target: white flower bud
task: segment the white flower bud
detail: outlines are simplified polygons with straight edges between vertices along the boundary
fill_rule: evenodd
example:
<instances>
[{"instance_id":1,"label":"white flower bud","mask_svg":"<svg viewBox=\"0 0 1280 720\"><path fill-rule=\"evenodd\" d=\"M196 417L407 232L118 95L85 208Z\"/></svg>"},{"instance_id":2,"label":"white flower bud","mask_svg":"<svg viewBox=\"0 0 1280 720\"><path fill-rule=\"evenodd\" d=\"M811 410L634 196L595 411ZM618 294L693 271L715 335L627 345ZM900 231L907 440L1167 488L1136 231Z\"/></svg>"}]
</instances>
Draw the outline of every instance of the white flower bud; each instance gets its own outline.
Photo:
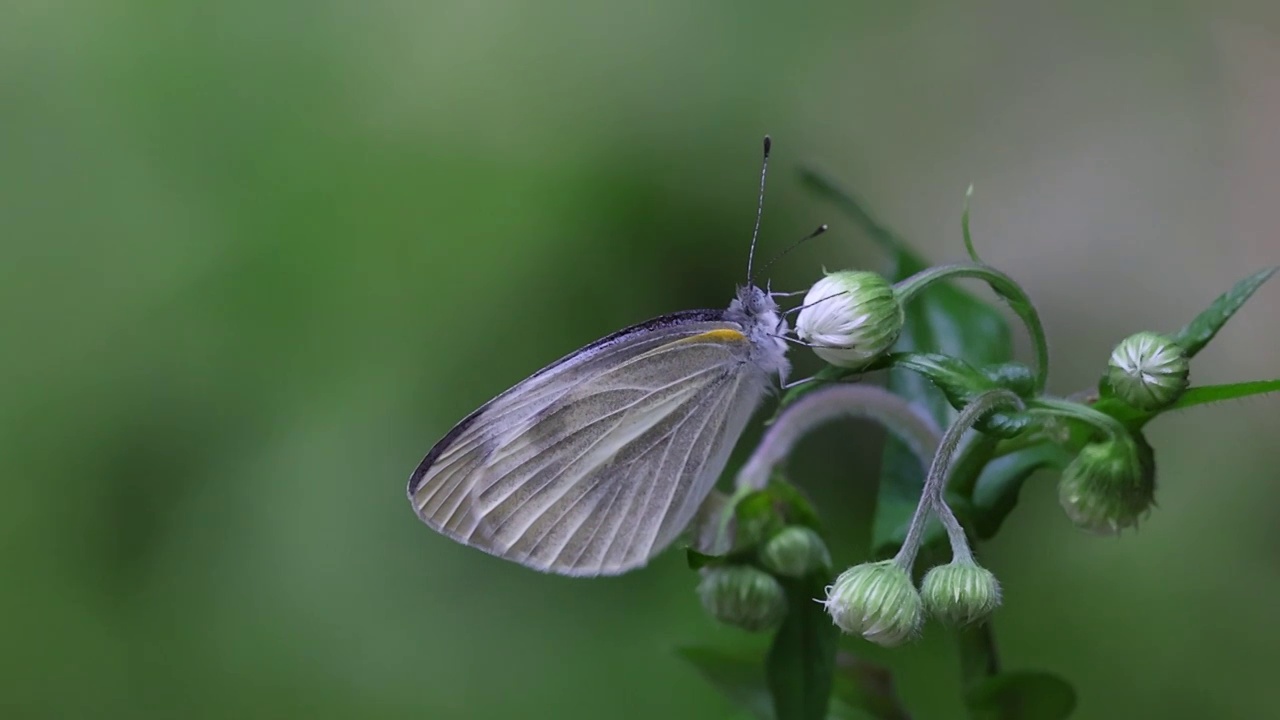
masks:
<instances>
[{"instance_id":1,"label":"white flower bud","mask_svg":"<svg viewBox=\"0 0 1280 720\"><path fill-rule=\"evenodd\" d=\"M863 367L889 350L897 339L904 325L904 313L891 284L877 273L865 271L843 271L829 274L814 284L807 294L796 322L796 334L802 340L812 345L815 353L829 364L852 369Z\"/></svg>"}]
</instances>

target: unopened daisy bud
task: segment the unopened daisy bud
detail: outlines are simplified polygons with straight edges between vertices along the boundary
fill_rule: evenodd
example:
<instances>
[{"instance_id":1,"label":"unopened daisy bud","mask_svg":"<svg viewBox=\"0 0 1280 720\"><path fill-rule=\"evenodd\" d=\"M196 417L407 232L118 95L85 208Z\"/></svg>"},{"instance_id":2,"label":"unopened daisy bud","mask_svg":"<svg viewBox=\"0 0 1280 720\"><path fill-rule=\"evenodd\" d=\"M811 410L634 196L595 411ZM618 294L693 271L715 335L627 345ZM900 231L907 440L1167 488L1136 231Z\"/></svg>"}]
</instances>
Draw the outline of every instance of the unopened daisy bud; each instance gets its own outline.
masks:
<instances>
[{"instance_id":1,"label":"unopened daisy bud","mask_svg":"<svg viewBox=\"0 0 1280 720\"><path fill-rule=\"evenodd\" d=\"M809 528L801 526L791 526L784 529L769 540L762 548L760 558L765 567L775 574L787 577L803 577L830 565L830 557L827 548L816 532Z\"/></svg>"},{"instance_id":2,"label":"unopened daisy bud","mask_svg":"<svg viewBox=\"0 0 1280 720\"><path fill-rule=\"evenodd\" d=\"M890 283L877 273L865 271L842 271L827 275L812 286L804 299L804 307L799 313L796 323L796 336L812 345L815 353L829 364L852 369L863 367L889 350L898 338L904 323L903 310Z\"/></svg>"},{"instance_id":3,"label":"unopened daisy bud","mask_svg":"<svg viewBox=\"0 0 1280 720\"><path fill-rule=\"evenodd\" d=\"M697 590L702 604L709 614L719 621L752 632L767 630L777 625L786 613L785 592L778 580L760 569L745 565L730 565L709 568L705 572Z\"/></svg>"},{"instance_id":4,"label":"unopened daisy bud","mask_svg":"<svg viewBox=\"0 0 1280 720\"><path fill-rule=\"evenodd\" d=\"M1145 441L1139 436L1131 440L1110 440L1086 445L1064 471L1059 482L1059 499L1069 518L1079 527L1100 534L1115 534L1127 527L1134 526L1153 504L1155 479L1153 451Z\"/></svg>"},{"instance_id":5,"label":"unopened daisy bud","mask_svg":"<svg viewBox=\"0 0 1280 720\"><path fill-rule=\"evenodd\" d=\"M970 624L985 619L1001 604L1001 594L999 582L991 572L971 561L953 561L953 562L930 569L923 580L921 591L923 602L929 613L943 621L957 626Z\"/></svg>"},{"instance_id":6,"label":"unopened daisy bud","mask_svg":"<svg viewBox=\"0 0 1280 720\"><path fill-rule=\"evenodd\" d=\"M857 634L874 643L888 647L899 645L915 636L924 619L923 603L908 571L892 560L858 565L844 571L828 589L824 606L834 623L847 633Z\"/></svg>"},{"instance_id":7,"label":"unopened daisy bud","mask_svg":"<svg viewBox=\"0 0 1280 720\"><path fill-rule=\"evenodd\" d=\"M1130 336L1117 345L1109 360L1107 378L1116 395L1134 407L1144 410L1157 410L1174 402L1188 387L1189 368L1187 354L1183 348L1165 336L1151 332L1141 332Z\"/></svg>"}]
</instances>

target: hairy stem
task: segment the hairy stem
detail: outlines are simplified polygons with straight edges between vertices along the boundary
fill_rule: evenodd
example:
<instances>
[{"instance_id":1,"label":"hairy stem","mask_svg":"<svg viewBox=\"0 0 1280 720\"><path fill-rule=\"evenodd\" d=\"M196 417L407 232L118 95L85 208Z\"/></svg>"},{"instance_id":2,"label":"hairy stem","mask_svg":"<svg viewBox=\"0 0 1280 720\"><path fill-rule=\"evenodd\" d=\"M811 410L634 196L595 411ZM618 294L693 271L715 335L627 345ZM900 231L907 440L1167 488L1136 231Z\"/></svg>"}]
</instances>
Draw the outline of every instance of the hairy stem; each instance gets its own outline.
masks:
<instances>
[{"instance_id":1,"label":"hairy stem","mask_svg":"<svg viewBox=\"0 0 1280 720\"><path fill-rule=\"evenodd\" d=\"M788 457L800 439L819 426L831 421L844 418L864 418L878 421L899 438L925 463L932 457L939 442L940 431L931 419L918 411L906 400L882 388L867 385L835 384L808 393L788 406L776 419L737 475L735 496L765 487L774 468Z\"/></svg>"},{"instance_id":2,"label":"hairy stem","mask_svg":"<svg viewBox=\"0 0 1280 720\"><path fill-rule=\"evenodd\" d=\"M970 429L985 415L998 407L1010 405L1021 410L1023 403L1014 392L1000 389L987 392L974 398L959 414L943 435L928 471L919 503L910 523L906 537L894 561L906 570L913 566L931 510L946 505L942 497L951 460L965 433ZM972 557L963 529L948 507L945 514L939 513L939 518L947 530L954 554L959 558Z\"/></svg>"}]
</instances>

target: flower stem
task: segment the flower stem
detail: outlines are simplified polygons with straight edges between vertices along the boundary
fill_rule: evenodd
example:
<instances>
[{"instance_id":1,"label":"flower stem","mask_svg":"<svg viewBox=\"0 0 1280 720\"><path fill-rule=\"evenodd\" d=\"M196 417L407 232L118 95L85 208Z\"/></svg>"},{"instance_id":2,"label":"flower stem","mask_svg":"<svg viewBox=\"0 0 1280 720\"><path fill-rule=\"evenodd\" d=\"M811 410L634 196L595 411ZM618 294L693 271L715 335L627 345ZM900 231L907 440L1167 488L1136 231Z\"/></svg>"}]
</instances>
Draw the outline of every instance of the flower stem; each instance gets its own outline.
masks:
<instances>
[{"instance_id":1,"label":"flower stem","mask_svg":"<svg viewBox=\"0 0 1280 720\"><path fill-rule=\"evenodd\" d=\"M945 507L943 496L951 460L965 433L970 429L985 415L998 407L1011 405L1021 410L1023 406L1021 399L1011 391L999 389L986 392L973 399L959 414L943 435L928 471L919 503L910 523L906 537L894 561L906 570L912 567L921 544L923 533L932 509L936 512L947 531L956 559L972 559L972 553L968 545L963 528L948 507L945 512L937 512L939 507Z\"/></svg>"},{"instance_id":2,"label":"flower stem","mask_svg":"<svg viewBox=\"0 0 1280 720\"><path fill-rule=\"evenodd\" d=\"M920 460L922 467L927 465L939 442L940 431L932 419L919 411L906 400L882 388L867 385L834 384L809 392L786 406L774 421L736 477L734 493L722 507L709 547L722 548L730 544L730 526L737 504L751 492L763 489L767 486L774 468L788 457L800 439L820 425L842 418L864 418L877 420L903 441Z\"/></svg>"},{"instance_id":3,"label":"flower stem","mask_svg":"<svg viewBox=\"0 0 1280 720\"><path fill-rule=\"evenodd\" d=\"M791 404L778 416L737 475L735 497L749 491L766 488L773 469L790 454L799 440L820 425L842 418L864 418L877 420L898 437L926 464L938 446L940 432L932 419L916 410L908 401L882 388L866 385L834 384L806 394Z\"/></svg>"}]
</instances>

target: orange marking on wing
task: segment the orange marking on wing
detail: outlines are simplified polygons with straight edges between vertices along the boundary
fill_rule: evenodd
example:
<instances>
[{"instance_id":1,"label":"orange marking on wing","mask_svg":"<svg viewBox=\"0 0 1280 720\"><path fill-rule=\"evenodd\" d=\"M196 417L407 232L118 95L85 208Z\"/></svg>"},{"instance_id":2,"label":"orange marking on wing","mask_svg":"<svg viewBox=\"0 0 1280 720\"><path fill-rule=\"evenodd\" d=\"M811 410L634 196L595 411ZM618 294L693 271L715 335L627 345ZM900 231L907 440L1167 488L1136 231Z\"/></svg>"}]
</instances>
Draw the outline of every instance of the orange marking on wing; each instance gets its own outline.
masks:
<instances>
[{"instance_id":1,"label":"orange marking on wing","mask_svg":"<svg viewBox=\"0 0 1280 720\"><path fill-rule=\"evenodd\" d=\"M722 342L742 342L747 340L746 336L737 330L727 329L716 329L678 340L677 342L695 342L699 341Z\"/></svg>"}]
</instances>

